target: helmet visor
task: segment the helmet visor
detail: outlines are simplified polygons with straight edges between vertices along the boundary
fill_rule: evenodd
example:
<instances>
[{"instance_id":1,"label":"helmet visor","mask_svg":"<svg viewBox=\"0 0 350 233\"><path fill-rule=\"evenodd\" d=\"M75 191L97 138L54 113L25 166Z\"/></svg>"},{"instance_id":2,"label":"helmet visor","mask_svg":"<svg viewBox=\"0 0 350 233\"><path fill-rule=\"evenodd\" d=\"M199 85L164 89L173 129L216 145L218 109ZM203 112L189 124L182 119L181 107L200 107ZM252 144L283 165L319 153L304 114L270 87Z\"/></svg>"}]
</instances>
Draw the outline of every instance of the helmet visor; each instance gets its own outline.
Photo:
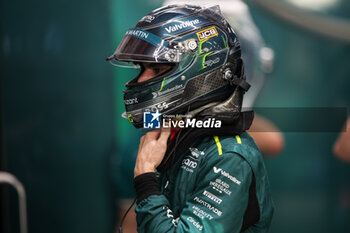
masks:
<instances>
[{"instance_id":1,"label":"helmet visor","mask_svg":"<svg viewBox=\"0 0 350 233\"><path fill-rule=\"evenodd\" d=\"M108 60L113 60L122 61L129 62L127 61L138 62L178 62L180 55L176 49L170 48L168 42L149 32L139 29L132 28L127 31L123 39L114 53ZM112 64L119 66L120 63L112 62Z\"/></svg>"}]
</instances>

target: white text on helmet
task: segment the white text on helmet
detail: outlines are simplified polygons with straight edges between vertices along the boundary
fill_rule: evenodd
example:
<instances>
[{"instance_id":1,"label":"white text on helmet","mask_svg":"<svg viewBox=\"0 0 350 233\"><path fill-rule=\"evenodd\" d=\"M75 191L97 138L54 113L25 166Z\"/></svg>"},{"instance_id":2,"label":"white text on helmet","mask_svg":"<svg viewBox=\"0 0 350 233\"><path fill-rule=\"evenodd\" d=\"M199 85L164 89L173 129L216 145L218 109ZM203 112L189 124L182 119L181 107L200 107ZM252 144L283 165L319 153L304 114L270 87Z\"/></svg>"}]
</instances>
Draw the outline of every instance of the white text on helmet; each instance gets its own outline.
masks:
<instances>
[{"instance_id":1,"label":"white text on helmet","mask_svg":"<svg viewBox=\"0 0 350 233\"><path fill-rule=\"evenodd\" d=\"M176 32L178 30L200 23L199 19L194 19L196 20L185 21L180 24L175 24L174 26L170 26L164 29L169 33L174 32Z\"/></svg>"}]
</instances>

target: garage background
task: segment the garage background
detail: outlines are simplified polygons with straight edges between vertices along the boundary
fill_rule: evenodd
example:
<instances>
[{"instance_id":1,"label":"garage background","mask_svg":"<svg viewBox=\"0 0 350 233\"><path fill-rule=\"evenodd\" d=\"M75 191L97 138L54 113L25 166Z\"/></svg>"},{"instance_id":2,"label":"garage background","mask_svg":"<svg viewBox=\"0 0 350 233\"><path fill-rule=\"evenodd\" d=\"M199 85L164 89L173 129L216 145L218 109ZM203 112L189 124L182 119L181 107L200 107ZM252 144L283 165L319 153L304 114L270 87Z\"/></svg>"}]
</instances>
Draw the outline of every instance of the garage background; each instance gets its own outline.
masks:
<instances>
[{"instance_id":1,"label":"garage background","mask_svg":"<svg viewBox=\"0 0 350 233\"><path fill-rule=\"evenodd\" d=\"M2 0L0 4L0 19L1 131L0 170L14 174L24 185L27 196L28 233L114 232L117 217L118 199L133 197L132 180L132 171L140 133L119 116L124 110L121 92L126 81L136 74L132 71L113 67L105 60L115 49L127 29L133 27L140 18L153 9L162 5L162 1L121 0L107 1L88 0L84 1ZM310 17L318 17L348 24L350 17L350 3L345 0L300 1L294 0L266 0L262 6L260 0L247 1L254 19L266 42L275 52L275 70L268 78L256 103L256 107L349 107L350 97L350 41L344 38L346 31L339 37L321 33L290 21L282 9L288 9ZM332 146L339 133L321 132L284 132L286 145L281 155L265 160L269 174L276 210L270 232L298 233L309 232L350 232L350 182L350 164L342 163L332 153ZM19 232L17 193L10 185L0 184L0 232L9 233ZM281 123L288 125L290 118Z\"/></svg>"}]
</instances>

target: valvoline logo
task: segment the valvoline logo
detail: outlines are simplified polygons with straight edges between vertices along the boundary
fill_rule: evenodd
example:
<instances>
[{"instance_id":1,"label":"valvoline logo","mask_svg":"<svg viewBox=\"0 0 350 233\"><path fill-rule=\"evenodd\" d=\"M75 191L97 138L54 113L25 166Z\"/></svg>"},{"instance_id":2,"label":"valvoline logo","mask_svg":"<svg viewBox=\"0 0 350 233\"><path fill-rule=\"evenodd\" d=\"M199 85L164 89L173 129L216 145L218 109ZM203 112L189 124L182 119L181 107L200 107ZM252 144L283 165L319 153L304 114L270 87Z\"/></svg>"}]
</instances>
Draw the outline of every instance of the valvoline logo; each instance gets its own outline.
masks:
<instances>
[{"instance_id":1,"label":"valvoline logo","mask_svg":"<svg viewBox=\"0 0 350 233\"><path fill-rule=\"evenodd\" d=\"M157 112L144 112L143 115L143 128L148 129L157 129L161 128L161 113Z\"/></svg>"}]
</instances>

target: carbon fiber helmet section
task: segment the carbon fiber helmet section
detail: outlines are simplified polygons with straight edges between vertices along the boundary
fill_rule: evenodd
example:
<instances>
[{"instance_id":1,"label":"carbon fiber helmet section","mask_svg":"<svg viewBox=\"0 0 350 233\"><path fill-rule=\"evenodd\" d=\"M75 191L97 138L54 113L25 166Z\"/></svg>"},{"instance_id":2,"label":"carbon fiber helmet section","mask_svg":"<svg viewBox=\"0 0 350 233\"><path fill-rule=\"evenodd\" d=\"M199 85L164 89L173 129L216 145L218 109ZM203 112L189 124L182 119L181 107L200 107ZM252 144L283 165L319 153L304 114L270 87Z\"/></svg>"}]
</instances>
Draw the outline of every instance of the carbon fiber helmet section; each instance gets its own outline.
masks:
<instances>
[{"instance_id":1,"label":"carbon fiber helmet section","mask_svg":"<svg viewBox=\"0 0 350 233\"><path fill-rule=\"evenodd\" d=\"M113 55L108 58L114 65L136 67L146 63L162 63L171 64L173 68L165 73L144 82L138 82L138 76L127 83L124 93L124 100L126 111L126 116L137 129L143 126L143 112L150 111L158 111L164 114L182 114L212 102L222 101L226 99L232 94L236 87L230 78L243 78L240 45L233 30L222 15L218 6L206 8L190 5L169 5L155 10L143 17L134 28L129 29Z\"/></svg>"}]
</instances>

